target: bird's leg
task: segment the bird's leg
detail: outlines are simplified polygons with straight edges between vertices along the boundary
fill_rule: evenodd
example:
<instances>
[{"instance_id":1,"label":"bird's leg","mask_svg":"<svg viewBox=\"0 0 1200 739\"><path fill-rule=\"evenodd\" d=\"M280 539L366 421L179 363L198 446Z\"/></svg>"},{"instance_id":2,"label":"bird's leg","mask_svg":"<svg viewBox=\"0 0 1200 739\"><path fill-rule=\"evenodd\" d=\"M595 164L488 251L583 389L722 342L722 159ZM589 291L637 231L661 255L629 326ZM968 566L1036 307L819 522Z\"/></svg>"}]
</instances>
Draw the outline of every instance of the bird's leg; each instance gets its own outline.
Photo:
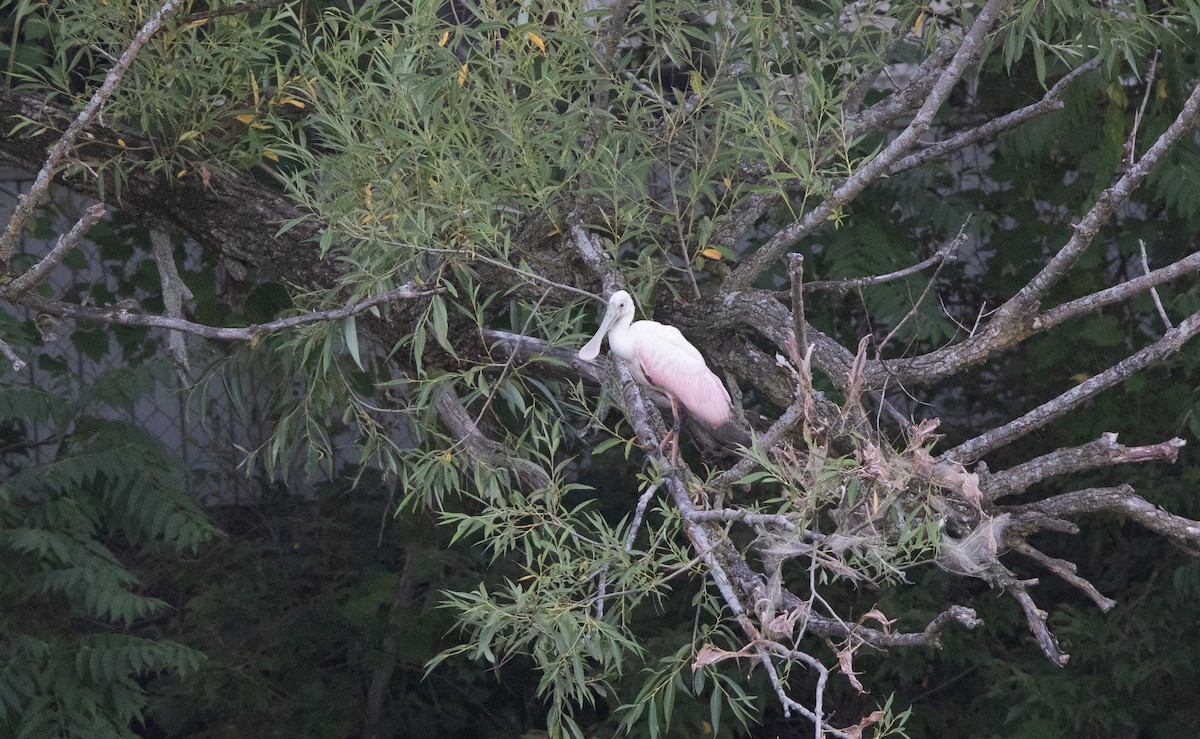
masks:
<instances>
[{"instance_id":1,"label":"bird's leg","mask_svg":"<svg viewBox=\"0 0 1200 739\"><path fill-rule=\"evenodd\" d=\"M672 427L663 440L660 448L665 447L669 439L671 444L671 450L670 461L673 466L677 464L678 460L679 445L678 444L681 422L677 398L673 394L669 394L672 411Z\"/></svg>"}]
</instances>

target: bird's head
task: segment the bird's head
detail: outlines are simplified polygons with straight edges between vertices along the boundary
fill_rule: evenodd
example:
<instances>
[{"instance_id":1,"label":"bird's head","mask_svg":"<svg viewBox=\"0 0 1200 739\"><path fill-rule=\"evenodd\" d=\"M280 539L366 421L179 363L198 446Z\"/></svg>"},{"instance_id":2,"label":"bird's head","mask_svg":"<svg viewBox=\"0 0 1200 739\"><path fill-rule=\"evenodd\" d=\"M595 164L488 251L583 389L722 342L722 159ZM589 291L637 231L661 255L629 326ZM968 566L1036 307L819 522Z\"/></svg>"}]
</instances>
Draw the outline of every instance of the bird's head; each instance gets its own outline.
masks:
<instances>
[{"instance_id":1,"label":"bird's head","mask_svg":"<svg viewBox=\"0 0 1200 739\"><path fill-rule=\"evenodd\" d=\"M627 323L631 321L634 314L634 305L631 295L623 290L617 290L609 299L605 315L597 332L589 342L579 351L578 356L587 361L591 361L597 357L604 337L613 326L622 322Z\"/></svg>"}]
</instances>

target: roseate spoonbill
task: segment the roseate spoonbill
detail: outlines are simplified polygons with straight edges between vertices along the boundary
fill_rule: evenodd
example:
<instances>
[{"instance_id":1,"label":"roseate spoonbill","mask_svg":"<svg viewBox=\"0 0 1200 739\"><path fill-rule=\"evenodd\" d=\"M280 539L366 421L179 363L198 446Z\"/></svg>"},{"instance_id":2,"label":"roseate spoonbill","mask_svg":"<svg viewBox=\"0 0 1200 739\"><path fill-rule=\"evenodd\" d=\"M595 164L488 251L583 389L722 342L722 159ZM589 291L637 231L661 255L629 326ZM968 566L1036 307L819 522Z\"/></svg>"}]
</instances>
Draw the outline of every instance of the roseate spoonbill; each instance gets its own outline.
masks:
<instances>
[{"instance_id":1,"label":"roseate spoonbill","mask_svg":"<svg viewBox=\"0 0 1200 739\"><path fill-rule=\"evenodd\" d=\"M605 315L596 334L578 353L579 358L589 361L595 359L599 352L603 338L607 335L611 351L628 365L631 373L637 381L665 392L671 400L676 428L679 420L677 403L681 403L689 413L715 428L722 426L731 419L731 399L723 383L707 366L701 354L675 327L649 320L633 321L634 305L630 294L622 290L614 293L609 300Z\"/></svg>"}]
</instances>

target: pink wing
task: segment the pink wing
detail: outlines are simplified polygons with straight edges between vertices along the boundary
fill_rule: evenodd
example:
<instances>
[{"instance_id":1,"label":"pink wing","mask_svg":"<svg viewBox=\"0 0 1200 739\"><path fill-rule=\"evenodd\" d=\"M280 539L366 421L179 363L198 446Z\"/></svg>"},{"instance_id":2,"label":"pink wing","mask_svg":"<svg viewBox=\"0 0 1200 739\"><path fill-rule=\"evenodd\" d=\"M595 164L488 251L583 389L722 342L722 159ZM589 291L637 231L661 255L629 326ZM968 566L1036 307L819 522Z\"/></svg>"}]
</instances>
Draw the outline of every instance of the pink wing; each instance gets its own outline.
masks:
<instances>
[{"instance_id":1,"label":"pink wing","mask_svg":"<svg viewBox=\"0 0 1200 739\"><path fill-rule=\"evenodd\" d=\"M651 321L638 321L631 326L637 359L646 378L654 385L675 396L690 413L716 428L729 421L731 416L731 402L729 394L721 381L707 366L700 352L687 341L676 328Z\"/></svg>"}]
</instances>

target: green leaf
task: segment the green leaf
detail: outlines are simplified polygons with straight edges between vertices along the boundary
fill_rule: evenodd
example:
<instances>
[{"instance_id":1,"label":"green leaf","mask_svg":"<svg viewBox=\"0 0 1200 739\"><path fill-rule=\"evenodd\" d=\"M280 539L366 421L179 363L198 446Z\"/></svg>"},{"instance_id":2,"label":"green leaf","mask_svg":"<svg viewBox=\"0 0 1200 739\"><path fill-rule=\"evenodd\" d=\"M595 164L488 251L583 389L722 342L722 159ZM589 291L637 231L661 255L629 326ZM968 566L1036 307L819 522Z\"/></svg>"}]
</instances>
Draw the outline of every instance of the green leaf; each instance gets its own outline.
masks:
<instances>
[{"instance_id":1,"label":"green leaf","mask_svg":"<svg viewBox=\"0 0 1200 739\"><path fill-rule=\"evenodd\" d=\"M356 317L352 315L345 318L343 322L343 336L347 350L353 360L360 370L366 371L360 356L357 328L356 325Z\"/></svg>"}]
</instances>

